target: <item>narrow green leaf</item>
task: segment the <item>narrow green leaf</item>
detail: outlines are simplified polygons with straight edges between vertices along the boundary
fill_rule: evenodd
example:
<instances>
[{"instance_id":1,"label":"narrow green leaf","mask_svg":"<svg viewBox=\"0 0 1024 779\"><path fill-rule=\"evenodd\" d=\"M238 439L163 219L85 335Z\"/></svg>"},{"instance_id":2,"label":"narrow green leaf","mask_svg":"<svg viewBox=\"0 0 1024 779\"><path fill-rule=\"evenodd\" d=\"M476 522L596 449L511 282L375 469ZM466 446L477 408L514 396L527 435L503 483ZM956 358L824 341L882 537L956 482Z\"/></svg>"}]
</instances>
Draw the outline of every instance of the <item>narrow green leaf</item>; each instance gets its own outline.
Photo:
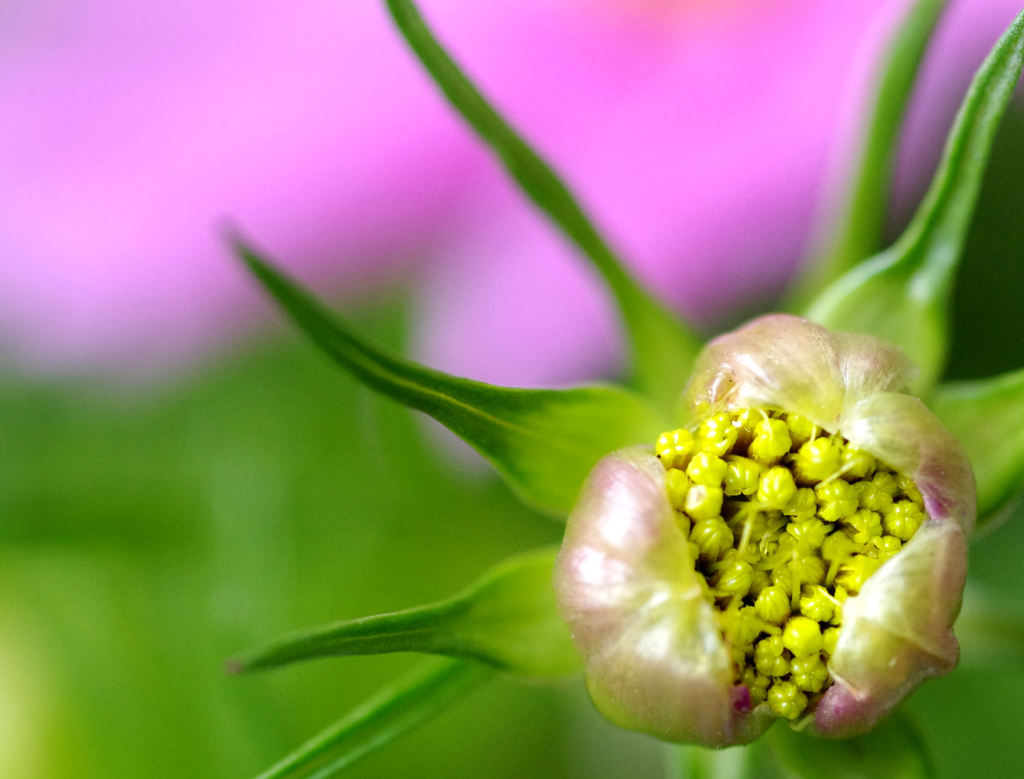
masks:
<instances>
[{"instance_id":1,"label":"narrow green leaf","mask_svg":"<svg viewBox=\"0 0 1024 779\"><path fill-rule=\"evenodd\" d=\"M567 628L557 612L551 580L556 548L548 548L511 558L492 570L474 585L449 600L408 610L341 622L288 636L230 661L229 670L237 672L273 667L318 657L410 651L446 655L479 660L498 669L534 676L560 676L580 671L580 663Z\"/></svg>"},{"instance_id":2,"label":"narrow green leaf","mask_svg":"<svg viewBox=\"0 0 1024 779\"><path fill-rule=\"evenodd\" d=\"M523 499L543 510L564 516L571 509L583 480L596 461L608 453L624 446L653 440L667 422L657 417L645 400L624 389L610 386L595 386L564 390L529 390L500 387L456 377L387 354L359 337L352 328L236 238L235 250L291 319L331 358L365 384L411 408L427 413L453 431L485 457Z\"/></svg>"},{"instance_id":3,"label":"narrow green leaf","mask_svg":"<svg viewBox=\"0 0 1024 779\"><path fill-rule=\"evenodd\" d=\"M447 53L427 26L413 3L408 0L386 0L388 8L400 32L452 105L491 148L523 191L581 251L604 279L617 302L632 352L635 384L652 396L667 403L676 402L700 345L698 337L689 331L677 317L647 293L630 275L585 214L566 186L553 171L500 116Z\"/></svg>"},{"instance_id":4,"label":"narrow green leaf","mask_svg":"<svg viewBox=\"0 0 1024 779\"><path fill-rule=\"evenodd\" d=\"M987 379L941 384L929 400L930 407L965 448L975 473L978 489L978 528L992 521L1024 487L1024 369Z\"/></svg>"},{"instance_id":5,"label":"narrow green leaf","mask_svg":"<svg viewBox=\"0 0 1024 779\"><path fill-rule=\"evenodd\" d=\"M984 671L996 673L1015 673L1024 667L1024 608L1020 602L1009 599L1000 593L985 589L974 583L969 583L965 592L962 610L956 624L956 634L961 646L960 668L973 671Z\"/></svg>"},{"instance_id":6,"label":"narrow green leaf","mask_svg":"<svg viewBox=\"0 0 1024 779\"><path fill-rule=\"evenodd\" d=\"M801 779L876 779L881 776L890 779L925 779L936 776L935 768L927 747L916 727L908 717L899 710L866 734L845 740L829 740L802 733L785 726L776 726L766 736L767 744L786 775Z\"/></svg>"},{"instance_id":7,"label":"narrow green leaf","mask_svg":"<svg viewBox=\"0 0 1024 779\"><path fill-rule=\"evenodd\" d=\"M378 692L346 716L304 744L260 775L256 779L278 779L296 775L317 763L323 767L313 776L326 777L336 774L372 752L387 745L441 711L489 676L484 667L463 661L433 658L417 667L413 672Z\"/></svg>"},{"instance_id":8,"label":"narrow green leaf","mask_svg":"<svg viewBox=\"0 0 1024 779\"><path fill-rule=\"evenodd\" d=\"M872 100L856 138L849 184L831 219L828 235L823 238L812 263L798 282L794 300L805 302L862 260L880 250L888 200L887 194L901 124L924 52L946 4L945 0L916 0L907 10L879 60L871 92Z\"/></svg>"},{"instance_id":9,"label":"narrow green leaf","mask_svg":"<svg viewBox=\"0 0 1024 779\"><path fill-rule=\"evenodd\" d=\"M927 195L901 238L890 248L852 270L825 291L807 312L810 318L835 329L872 333L904 349L921 370L916 388L919 392L930 388L945 364L948 338L948 303L976 199L997 126L1012 96L1024 62L1024 13L1021 14L997 43L975 77L948 138L943 157Z\"/></svg>"}]
</instances>

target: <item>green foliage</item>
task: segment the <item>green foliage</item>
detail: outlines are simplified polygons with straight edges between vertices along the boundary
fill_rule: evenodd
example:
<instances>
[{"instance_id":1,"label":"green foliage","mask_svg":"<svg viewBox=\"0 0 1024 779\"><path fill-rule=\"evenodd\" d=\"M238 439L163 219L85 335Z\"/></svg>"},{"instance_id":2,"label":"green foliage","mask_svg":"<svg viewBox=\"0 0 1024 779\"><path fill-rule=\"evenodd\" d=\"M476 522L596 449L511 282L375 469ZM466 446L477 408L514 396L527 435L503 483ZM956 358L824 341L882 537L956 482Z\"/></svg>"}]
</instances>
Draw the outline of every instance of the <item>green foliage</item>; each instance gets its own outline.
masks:
<instances>
[{"instance_id":1,"label":"green foliage","mask_svg":"<svg viewBox=\"0 0 1024 779\"><path fill-rule=\"evenodd\" d=\"M947 354L949 300L974 207L998 124L1011 98L1024 62L1024 14L1020 15L999 41L976 75L947 140L943 159L927 194L909 226L894 246L851 270L823 293L808 309L809 317L833 329L871 333L903 348L921 371L916 388L920 393L929 390L943 369Z\"/></svg>"},{"instance_id":2,"label":"green foliage","mask_svg":"<svg viewBox=\"0 0 1024 779\"><path fill-rule=\"evenodd\" d=\"M0 773L31 779L48 777L144 779L251 776L405 671L411 657L350 658L346 666L309 664L261 679L229 678L221 670L230 653L292 627L441 597L460 588L489 561L558 540L558 526L522 506L498 481L451 470L408 412L339 378L304 346L281 347L265 340L258 349L239 350L157 387L114 390L93 385L14 382L9 373L0 380L0 518L0 588L9 595L0 618L0 717L18 711L17 728L4 728ZM541 766L568 724L550 694L497 680L401 744L350 769L353 776L404 776L423 760L454 777L464 770L513 779L524 767ZM360 314L359 323L398 346L403 310L393 305ZM21 750L34 757L31 764L8 762ZM402 451L400 468L390 454Z\"/></svg>"},{"instance_id":3,"label":"green foliage","mask_svg":"<svg viewBox=\"0 0 1024 779\"><path fill-rule=\"evenodd\" d=\"M793 292L794 298L805 304L826 285L881 248L887 208L891 171L903 118L925 50L946 5L945 0L916 0L908 9L878 62L868 110L856 136L850 179L843 191L843 199L836 209L826 237Z\"/></svg>"},{"instance_id":4,"label":"green foliage","mask_svg":"<svg viewBox=\"0 0 1024 779\"><path fill-rule=\"evenodd\" d=\"M297 325L335 361L367 385L409 407L425 412L453 431L485 457L524 500L544 510L563 516L570 510L587 473L600 458L611 451L655 438L662 423L644 401L621 387L595 386L564 390L526 390L494 386L445 374L388 354L364 341L346 324L241 242L236 241L236 250L262 284Z\"/></svg>"},{"instance_id":5,"label":"green foliage","mask_svg":"<svg viewBox=\"0 0 1024 779\"><path fill-rule=\"evenodd\" d=\"M448 655L479 660L498 669L533 676L560 676L580 671L580 664L566 626L557 611L551 584L555 547L508 559L462 593L439 603L399 612L346 621L284 637L267 646L246 653L230 663L231 670L239 672L284 665L306 659L336 655L370 654L406 651Z\"/></svg>"},{"instance_id":6,"label":"green foliage","mask_svg":"<svg viewBox=\"0 0 1024 779\"><path fill-rule=\"evenodd\" d=\"M938 387L929 404L946 426L965 447L976 476L978 488L978 522L980 527L993 520L1004 507L1024 489L1024 369L987 379L946 384Z\"/></svg>"},{"instance_id":7,"label":"green foliage","mask_svg":"<svg viewBox=\"0 0 1024 779\"><path fill-rule=\"evenodd\" d=\"M258 779L280 779L301 774L319 779L336 775L370 753L387 746L410 730L441 711L486 677L482 668L466 662L446 660L425 663L408 675L383 688L341 720L301 746L269 769L259 775ZM315 773L306 773L307 768L313 769Z\"/></svg>"},{"instance_id":8,"label":"green foliage","mask_svg":"<svg viewBox=\"0 0 1024 779\"><path fill-rule=\"evenodd\" d=\"M960 380L987 377L1016 370L1024 365L1024 317L1014 316L1024 295L1024 262L1019 261L1024 239L1024 219L1019 218L1024 208L1024 192L1021 187L1021 162L1024 158L1024 101L1015 98L1001 122L976 209L951 305L953 325L949 366L945 378Z\"/></svg>"},{"instance_id":9,"label":"green foliage","mask_svg":"<svg viewBox=\"0 0 1024 779\"><path fill-rule=\"evenodd\" d=\"M386 0L386 4L400 32L449 101L499 158L520 188L577 247L602 277L617 302L627 333L635 383L640 389L669 406L677 401L679 388L687 376L701 344L699 338L684 327L678 317L649 295L632 277L580 207L573 196L547 163L542 160L493 108L442 47L410 0Z\"/></svg>"}]
</instances>

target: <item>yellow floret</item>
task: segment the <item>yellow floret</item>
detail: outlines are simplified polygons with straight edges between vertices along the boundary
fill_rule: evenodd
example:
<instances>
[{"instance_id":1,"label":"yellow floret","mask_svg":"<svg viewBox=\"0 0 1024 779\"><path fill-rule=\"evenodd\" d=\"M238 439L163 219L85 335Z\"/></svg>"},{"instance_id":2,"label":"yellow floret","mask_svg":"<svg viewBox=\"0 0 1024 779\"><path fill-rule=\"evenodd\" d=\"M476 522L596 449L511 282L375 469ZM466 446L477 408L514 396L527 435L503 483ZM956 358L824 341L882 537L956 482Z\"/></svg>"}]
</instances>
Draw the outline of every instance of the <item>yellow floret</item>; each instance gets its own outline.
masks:
<instances>
[{"instance_id":1,"label":"yellow floret","mask_svg":"<svg viewBox=\"0 0 1024 779\"><path fill-rule=\"evenodd\" d=\"M858 511L848 519L847 524L853 530L852 540L859 544L867 544L882 535L882 525L881 518L878 513L862 509Z\"/></svg>"},{"instance_id":2,"label":"yellow floret","mask_svg":"<svg viewBox=\"0 0 1024 779\"><path fill-rule=\"evenodd\" d=\"M749 563L739 559L733 559L720 564L715 582L716 595L723 596L743 597L748 593L753 579L753 569Z\"/></svg>"},{"instance_id":3,"label":"yellow floret","mask_svg":"<svg viewBox=\"0 0 1024 779\"><path fill-rule=\"evenodd\" d=\"M784 511L786 515L798 520L809 519L816 515L818 508L817 497L813 489L806 487L798 488L795 496L788 506Z\"/></svg>"},{"instance_id":4,"label":"yellow floret","mask_svg":"<svg viewBox=\"0 0 1024 779\"><path fill-rule=\"evenodd\" d=\"M712 517L695 522L690 534L690 540L698 546L700 559L717 560L725 550L732 546L734 538L732 532L721 517Z\"/></svg>"},{"instance_id":5,"label":"yellow floret","mask_svg":"<svg viewBox=\"0 0 1024 779\"><path fill-rule=\"evenodd\" d=\"M878 551L878 558L883 561L889 559L899 552L902 548L902 541L897 537L890 535L886 535L879 538L872 539L872 544Z\"/></svg>"},{"instance_id":6,"label":"yellow floret","mask_svg":"<svg viewBox=\"0 0 1024 779\"><path fill-rule=\"evenodd\" d=\"M839 573L836 578L836 582L852 594L858 593L866 581L880 566L882 561L876 558L872 558L865 555L855 555L846 563L840 566Z\"/></svg>"},{"instance_id":7,"label":"yellow floret","mask_svg":"<svg viewBox=\"0 0 1024 779\"><path fill-rule=\"evenodd\" d=\"M796 495L797 487L792 474L789 470L781 466L776 466L765 471L760 480L756 496L758 502L770 508L781 510L787 508Z\"/></svg>"},{"instance_id":8,"label":"yellow floret","mask_svg":"<svg viewBox=\"0 0 1024 779\"><path fill-rule=\"evenodd\" d=\"M658 439L655 446L655 454L666 468L685 468L685 467L696 448L694 437L689 430L681 428L676 430L664 433Z\"/></svg>"},{"instance_id":9,"label":"yellow floret","mask_svg":"<svg viewBox=\"0 0 1024 779\"><path fill-rule=\"evenodd\" d=\"M854 485L855 491L858 497L860 507L869 510L881 513L888 511L893 506L893 497L891 493L882 488L873 481L861 481Z\"/></svg>"},{"instance_id":10,"label":"yellow floret","mask_svg":"<svg viewBox=\"0 0 1024 779\"><path fill-rule=\"evenodd\" d=\"M821 432L820 428L807 418L796 414L785 414L785 420L789 429L792 441L792 447L798 449L808 441L817 437Z\"/></svg>"},{"instance_id":11,"label":"yellow floret","mask_svg":"<svg viewBox=\"0 0 1024 779\"><path fill-rule=\"evenodd\" d=\"M705 520L720 517L724 496L721 488L704 486L699 484L694 484L688 489L684 505L684 511L695 520Z\"/></svg>"},{"instance_id":12,"label":"yellow floret","mask_svg":"<svg viewBox=\"0 0 1024 779\"><path fill-rule=\"evenodd\" d=\"M840 447L835 439L825 436L808 441L801 446L794 457L793 466L797 478L804 486L827 479L835 475L840 471L841 457Z\"/></svg>"},{"instance_id":13,"label":"yellow floret","mask_svg":"<svg viewBox=\"0 0 1024 779\"><path fill-rule=\"evenodd\" d=\"M726 639L733 648L743 648L745 652L750 650L755 639L763 632L778 631L775 627L767 624L757 615L753 607L745 606L738 609L733 608L722 613L723 631Z\"/></svg>"},{"instance_id":14,"label":"yellow floret","mask_svg":"<svg viewBox=\"0 0 1024 779\"><path fill-rule=\"evenodd\" d=\"M773 465L789 452L791 445L791 438L789 430L784 422L778 419L764 418L755 425L755 435L749 447L749 456L756 461L765 465Z\"/></svg>"},{"instance_id":15,"label":"yellow floret","mask_svg":"<svg viewBox=\"0 0 1024 779\"><path fill-rule=\"evenodd\" d=\"M751 496L757 492L761 475L765 468L750 458L735 455L731 455L726 458L727 468L724 478L724 491L727 496Z\"/></svg>"},{"instance_id":16,"label":"yellow floret","mask_svg":"<svg viewBox=\"0 0 1024 779\"><path fill-rule=\"evenodd\" d=\"M832 528L816 518L811 518L805 520L792 522L786 527L787 532L797 540L803 550L813 552L821 548L823 542Z\"/></svg>"},{"instance_id":17,"label":"yellow floret","mask_svg":"<svg viewBox=\"0 0 1024 779\"><path fill-rule=\"evenodd\" d=\"M671 469L666 472L666 483L668 491L669 501L673 507L678 510L684 509L687 494L690 487L690 481L684 471L677 469Z\"/></svg>"},{"instance_id":18,"label":"yellow floret","mask_svg":"<svg viewBox=\"0 0 1024 779\"><path fill-rule=\"evenodd\" d=\"M788 620L782 634L783 645L796 657L802 657L820 652L822 648L822 635L820 625L812 619L802 616L793 616Z\"/></svg>"},{"instance_id":19,"label":"yellow floret","mask_svg":"<svg viewBox=\"0 0 1024 779\"><path fill-rule=\"evenodd\" d=\"M754 607L758 615L767 622L780 626L787 620L791 613L790 598L789 594L785 588L779 585L771 585L763 588L757 596Z\"/></svg>"},{"instance_id":20,"label":"yellow floret","mask_svg":"<svg viewBox=\"0 0 1024 779\"><path fill-rule=\"evenodd\" d=\"M820 585L806 585L803 589L799 604L801 614L817 622L827 622L832 619L835 609L835 605L832 597L828 592L826 588Z\"/></svg>"},{"instance_id":21,"label":"yellow floret","mask_svg":"<svg viewBox=\"0 0 1024 779\"><path fill-rule=\"evenodd\" d=\"M886 531L902 541L908 541L916 532L924 521L924 513L918 505L910 500L900 500L893 505L889 511L885 514L883 523Z\"/></svg>"},{"instance_id":22,"label":"yellow floret","mask_svg":"<svg viewBox=\"0 0 1024 779\"><path fill-rule=\"evenodd\" d=\"M840 631L838 627L828 627L823 633L823 651L830 656L835 653Z\"/></svg>"},{"instance_id":23,"label":"yellow floret","mask_svg":"<svg viewBox=\"0 0 1024 779\"><path fill-rule=\"evenodd\" d=\"M828 664L840 641L844 600L857 594L882 563L896 555L927 519L920 493L913 482L837 434L825 432L804 417L775 409L718 410L702 407L697 426L668 432L659 438L655 449L665 468L667 498L673 509L703 596L713 609L733 667L733 683L748 687L751 704L793 721L805 715L831 682Z\"/></svg>"},{"instance_id":24,"label":"yellow floret","mask_svg":"<svg viewBox=\"0 0 1024 779\"><path fill-rule=\"evenodd\" d=\"M754 663L757 671L765 676L780 677L787 675L790 671L790 663L788 658L784 653L785 649L780 636L769 636L755 643L754 652Z\"/></svg>"},{"instance_id":25,"label":"yellow floret","mask_svg":"<svg viewBox=\"0 0 1024 779\"><path fill-rule=\"evenodd\" d=\"M765 589L771 585L771 581L768 572L764 570L754 569L752 575L752 579L750 589L748 594L752 597L757 598Z\"/></svg>"},{"instance_id":26,"label":"yellow floret","mask_svg":"<svg viewBox=\"0 0 1024 779\"><path fill-rule=\"evenodd\" d=\"M883 492L887 493L892 497L896 496L900 490L899 482L897 477L892 471L877 471L870 481L875 488Z\"/></svg>"},{"instance_id":27,"label":"yellow floret","mask_svg":"<svg viewBox=\"0 0 1024 779\"><path fill-rule=\"evenodd\" d=\"M849 481L858 481L866 478L874 472L876 465L876 459L871 455L853 444L847 443L841 449L840 469L843 478Z\"/></svg>"},{"instance_id":28,"label":"yellow floret","mask_svg":"<svg viewBox=\"0 0 1024 779\"><path fill-rule=\"evenodd\" d=\"M686 468L686 474L694 484L699 484L711 487L722 488L727 469L727 464L723 459L707 452L700 451L693 456Z\"/></svg>"},{"instance_id":29,"label":"yellow floret","mask_svg":"<svg viewBox=\"0 0 1024 779\"><path fill-rule=\"evenodd\" d=\"M906 497L916 504L923 510L924 504L922 495L912 480L908 477L902 474L897 476L897 483L900 490Z\"/></svg>"},{"instance_id":30,"label":"yellow floret","mask_svg":"<svg viewBox=\"0 0 1024 779\"><path fill-rule=\"evenodd\" d=\"M824 584L828 568L826 564L821 558L811 555L799 555L790 559L783 568L777 570L780 580L787 580L790 584L790 591L793 595L794 601L799 594L800 588L803 584Z\"/></svg>"},{"instance_id":31,"label":"yellow floret","mask_svg":"<svg viewBox=\"0 0 1024 779\"><path fill-rule=\"evenodd\" d=\"M791 682L779 681L772 685L768 691L767 698L770 709L779 716L791 720L797 719L803 712L807 705L807 696Z\"/></svg>"},{"instance_id":32,"label":"yellow floret","mask_svg":"<svg viewBox=\"0 0 1024 779\"><path fill-rule=\"evenodd\" d=\"M849 482L840 479L819 483L814 489L819 502L818 516L829 522L835 522L852 516L857 509L859 504L857 492Z\"/></svg>"},{"instance_id":33,"label":"yellow floret","mask_svg":"<svg viewBox=\"0 0 1024 779\"><path fill-rule=\"evenodd\" d=\"M829 675L826 665L817 653L806 657L796 658L791 663L792 682L801 690L812 693L820 692L828 679Z\"/></svg>"},{"instance_id":34,"label":"yellow floret","mask_svg":"<svg viewBox=\"0 0 1024 779\"><path fill-rule=\"evenodd\" d=\"M757 673L755 669L746 666L743 671L740 677L740 682L749 688L751 698L751 702L754 706L765 701L770 680L768 677Z\"/></svg>"},{"instance_id":35,"label":"yellow floret","mask_svg":"<svg viewBox=\"0 0 1024 779\"><path fill-rule=\"evenodd\" d=\"M721 412L712 415L703 422L698 430L697 439L702 450L720 457L728 453L736 442L738 435L737 427L733 423L732 417L727 412Z\"/></svg>"}]
</instances>

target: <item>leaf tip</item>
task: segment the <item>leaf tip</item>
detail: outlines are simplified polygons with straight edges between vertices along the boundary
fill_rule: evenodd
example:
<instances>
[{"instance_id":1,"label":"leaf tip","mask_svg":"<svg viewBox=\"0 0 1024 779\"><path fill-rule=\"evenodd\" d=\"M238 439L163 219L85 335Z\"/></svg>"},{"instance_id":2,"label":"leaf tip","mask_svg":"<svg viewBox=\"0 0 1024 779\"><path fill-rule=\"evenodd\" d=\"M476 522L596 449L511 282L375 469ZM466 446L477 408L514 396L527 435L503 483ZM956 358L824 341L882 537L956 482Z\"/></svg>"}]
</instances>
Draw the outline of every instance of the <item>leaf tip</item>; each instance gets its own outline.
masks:
<instances>
[{"instance_id":1,"label":"leaf tip","mask_svg":"<svg viewBox=\"0 0 1024 779\"><path fill-rule=\"evenodd\" d=\"M245 237L241 229L231 219L222 219L216 227L216 232L220 239L237 259L241 260L253 273L259 275L260 271L266 267L266 263L260 258L259 254Z\"/></svg>"}]
</instances>

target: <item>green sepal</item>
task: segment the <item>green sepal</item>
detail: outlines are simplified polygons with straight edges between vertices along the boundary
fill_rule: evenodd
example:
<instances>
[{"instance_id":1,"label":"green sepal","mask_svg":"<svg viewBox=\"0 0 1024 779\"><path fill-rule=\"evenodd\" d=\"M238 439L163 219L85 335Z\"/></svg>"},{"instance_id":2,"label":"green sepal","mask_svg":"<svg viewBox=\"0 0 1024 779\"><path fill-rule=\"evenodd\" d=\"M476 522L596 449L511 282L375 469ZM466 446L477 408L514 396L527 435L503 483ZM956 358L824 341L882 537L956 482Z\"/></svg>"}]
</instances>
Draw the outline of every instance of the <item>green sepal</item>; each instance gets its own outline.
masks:
<instances>
[{"instance_id":1,"label":"green sepal","mask_svg":"<svg viewBox=\"0 0 1024 779\"><path fill-rule=\"evenodd\" d=\"M797 283L792 297L795 303L803 304L863 259L877 252L881 247L888 202L887 194L901 125L925 50L946 5L945 0L915 0L905 13L878 61L873 86L869 91L872 96L853 151L848 187L844 187L842 200L833 210L826 235L821 238L813 260Z\"/></svg>"},{"instance_id":2,"label":"green sepal","mask_svg":"<svg viewBox=\"0 0 1024 779\"><path fill-rule=\"evenodd\" d=\"M900 239L890 248L850 271L824 292L806 313L810 318L833 329L870 333L903 348L921 371L913 389L923 392L932 386L944 366L948 347L948 304L985 166L999 122L1011 98L1024 61L1024 12L1003 35L976 74L948 138L941 163L921 206Z\"/></svg>"},{"instance_id":3,"label":"green sepal","mask_svg":"<svg viewBox=\"0 0 1024 779\"><path fill-rule=\"evenodd\" d=\"M719 750L690 746L674 748L674 770L668 774L683 779L875 779L882 776L895 779L922 779L935 776L935 769L927 747L915 726L901 711L896 711L867 734L843 740L826 739L803 733L780 721L759 740L749 745Z\"/></svg>"},{"instance_id":4,"label":"green sepal","mask_svg":"<svg viewBox=\"0 0 1024 779\"><path fill-rule=\"evenodd\" d=\"M789 779L792 775L784 771L777 763L763 736L762 739L745 746L730 747L725 749L712 749L700 746L668 746L668 761L670 768L665 774L680 779Z\"/></svg>"},{"instance_id":5,"label":"green sepal","mask_svg":"<svg viewBox=\"0 0 1024 779\"><path fill-rule=\"evenodd\" d=\"M365 384L407 406L430 415L454 432L486 458L525 501L543 510L564 517L572 507L580 487L593 465L608 452L630 445L653 440L665 426L645 400L622 387L592 386L563 390L516 389L491 385L449 375L390 355L361 338L353 329L236 237L234 249L287 314L331 358Z\"/></svg>"},{"instance_id":6,"label":"green sepal","mask_svg":"<svg viewBox=\"0 0 1024 779\"><path fill-rule=\"evenodd\" d=\"M852 738L840 740L823 739L783 726L774 728L766 735L767 745L786 776L802 779L874 779L883 776L889 779L929 779L937 774L927 746L917 727L905 713L898 709L869 732Z\"/></svg>"},{"instance_id":7,"label":"green sepal","mask_svg":"<svg viewBox=\"0 0 1024 779\"><path fill-rule=\"evenodd\" d=\"M347 715L299 747L276 764L259 775L256 779L280 779L301 774L309 779L333 776L374 751L381 749L452 704L472 688L490 676L486 668L474 663L450 659L430 658L407 675L376 693Z\"/></svg>"},{"instance_id":8,"label":"green sepal","mask_svg":"<svg viewBox=\"0 0 1024 779\"><path fill-rule=\"evenodd\" d=\"M500 670L531 676L565 676L582 670L567 627L557 612L551 580L556 549L548 548L510 558L466 590L442 602L398 612L345 621L288 636L229 661L229 670L236 672L274 667L319 657L398 652L420 652L474 659Z\"/></svg>"},{"instance_id":9,"label":"green sepal","mask_svg":"<svg viewBox=\"0 0 1024 779\"><path fill-rule=\"evenodd\" d=\"M579 249L604 280L617 302L631 349L634 385L663 403L675 403L702 342L681 320L645 291L628 272L552 168L508 125L447 53L427 26L413 3L408 0L386 0L387 6L401 34L452 105L495 153L524 193Z\"/></svg>"},{"instance_id":10,"label":"green sepal","mask_svg":"<svg viewBox=\"0 0 1024 779\"><path fill-rule=\"evenodd\" d=\"M1022 490L1024 483L1024 369L985 379L941 384L929 399L929 406L965 448L977 481L979 528L995 519Z\"/></svg>"}]
</instances>

